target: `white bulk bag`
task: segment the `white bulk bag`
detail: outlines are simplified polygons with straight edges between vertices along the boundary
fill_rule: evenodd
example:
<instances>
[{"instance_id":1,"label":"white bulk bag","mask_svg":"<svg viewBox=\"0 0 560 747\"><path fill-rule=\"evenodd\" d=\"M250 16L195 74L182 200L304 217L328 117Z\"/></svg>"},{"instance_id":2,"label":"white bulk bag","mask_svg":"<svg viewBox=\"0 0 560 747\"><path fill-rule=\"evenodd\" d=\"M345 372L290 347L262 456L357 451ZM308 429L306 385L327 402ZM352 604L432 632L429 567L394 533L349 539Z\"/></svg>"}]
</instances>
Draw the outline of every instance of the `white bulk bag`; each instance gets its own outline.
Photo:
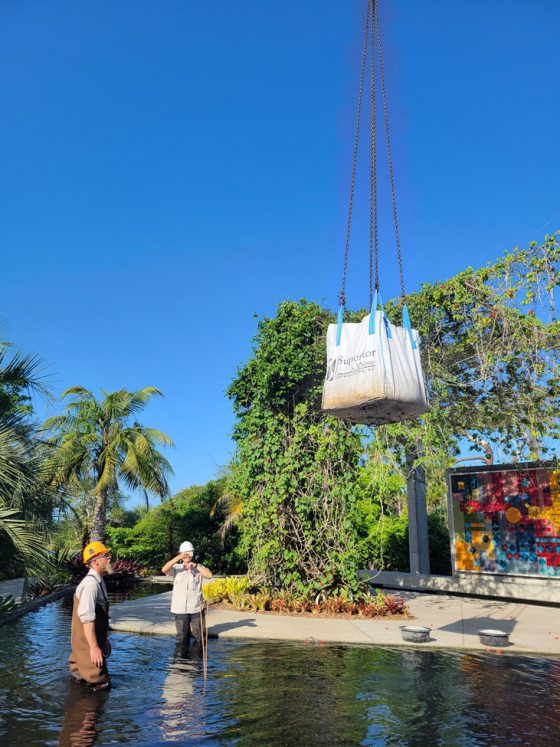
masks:
<instances>
[{"instance_id":1,"label":"white bulk bag","mask_svg":"<svg viewBox=\"0 0 560 747\"><path fill-rule=\"evenodd\" d=\"M327 336L327 370L323 390L322 409L353 423L384 424L417 417L429 409L427 401L419 350L419 334L410 328L407 313L405 318L409 328L394 326L388 321L382 310L377 310L366 316L358 323L342 323L342 306L338 324L329 324Z\"/></svg>"}]
</instances>

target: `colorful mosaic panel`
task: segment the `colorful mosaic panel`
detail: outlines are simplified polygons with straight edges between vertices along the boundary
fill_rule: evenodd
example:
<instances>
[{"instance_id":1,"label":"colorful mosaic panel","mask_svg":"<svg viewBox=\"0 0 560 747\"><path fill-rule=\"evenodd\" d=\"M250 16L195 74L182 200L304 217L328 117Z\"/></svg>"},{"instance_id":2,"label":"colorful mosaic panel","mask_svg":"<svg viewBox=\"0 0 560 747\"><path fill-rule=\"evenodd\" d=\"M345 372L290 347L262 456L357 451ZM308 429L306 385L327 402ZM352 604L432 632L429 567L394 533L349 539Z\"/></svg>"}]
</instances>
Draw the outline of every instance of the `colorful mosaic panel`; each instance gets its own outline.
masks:
<instances>
[{"instance_id":1,"label":"colorful mosaic panel","mask_svg":"<svg viewBox=\"0 0 560 747\"><path fill-rule=\"evenodd\" d=\"M455 570L506 574L560 577L560 470L540 468L528 468L524 470L510 469L495 471L456 473L451 476L451 499L453 515L455 558Z\"/></svg>"}]
</instances>

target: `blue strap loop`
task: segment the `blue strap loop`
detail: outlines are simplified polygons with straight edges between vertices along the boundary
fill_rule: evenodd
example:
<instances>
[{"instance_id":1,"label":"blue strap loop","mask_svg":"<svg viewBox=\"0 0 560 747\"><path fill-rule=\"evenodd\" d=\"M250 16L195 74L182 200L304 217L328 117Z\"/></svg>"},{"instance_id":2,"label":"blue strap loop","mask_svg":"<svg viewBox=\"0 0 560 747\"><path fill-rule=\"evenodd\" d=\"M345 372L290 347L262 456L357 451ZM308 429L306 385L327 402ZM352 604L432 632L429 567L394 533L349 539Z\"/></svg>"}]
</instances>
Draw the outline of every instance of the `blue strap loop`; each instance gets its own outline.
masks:
<instances>
[{"instance_id":1,"label":"blue strap loop","mask_svg":"<svg viewBox=\"0 0 560 747\"><path fill-rule=\"evenodd\" d=\"M385 314L381 295L376 288L374 294L370 313L369 326L368 331L370 335L375 333L376 321L376 312L379 305L381 312L381 316L383 320L388 338L392 338L392 334L389 322Z\"/></svg>"},{"instance_id":2,"label":"blue strap loop","mask_svg":"<svg viewBox=\"0 0 560 747\"><path fill-rule=\"evenodd\" d=\"M370 312L369 327L368 331L370 335L375 333L376 317L376 312L378 304L378 292L376 288L375 290L372 303Z\"/></svg>"},{"instance_id":3,"label":"blue strap loop","mask_svg":"<svg viewBox=\"0 0 560 747\"><path fill-rule=\"evenodd\" d=\"M409 317L409 313L406 305L403 305L402 316L403 323L403 327L408 331L411 343L412 348L413 350L417 349L417 344L414 337Z\"/></svg>"},{"instance_id":4,"label":"blue strap loop","mask_svg":"<svg viewBox=\"0 0 560 747\"><path fill-rule=\"evenodd\" d=\"M389 321L386 316L385 313L382 300L381 298L381 294L379 292L379 303L381 310L387 336L390 340L392 338L392 334L390 325Z\"/></svg>"},{"instance_id":5,"label":"blue strap loop","mask_svg":"<svg viewBox=\"0 0 560 747\"><path fill-rule=\"evenodd\" d=\"M336 342L336 346L340 346L341 339L343 320L344 306L341 304L339 307L337 325Z\"/></svg>"}]
</instances>

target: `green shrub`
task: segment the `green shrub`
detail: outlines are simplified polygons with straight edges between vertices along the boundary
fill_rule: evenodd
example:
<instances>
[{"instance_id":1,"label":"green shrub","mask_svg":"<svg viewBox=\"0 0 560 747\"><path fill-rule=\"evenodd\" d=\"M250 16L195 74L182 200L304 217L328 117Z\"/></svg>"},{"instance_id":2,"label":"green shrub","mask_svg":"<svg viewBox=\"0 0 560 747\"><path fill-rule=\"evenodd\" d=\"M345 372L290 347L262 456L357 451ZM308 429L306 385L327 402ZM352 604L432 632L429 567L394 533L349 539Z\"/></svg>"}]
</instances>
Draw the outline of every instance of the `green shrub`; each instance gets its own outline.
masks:
<instances>
[{"instance_id":1,"label":"green shrub","mask_svg":"<svg viewBox=\"0 0 560 747\"><path fill-rule=\"evenodd\" d=\"M230 577L220 579L216 579L211 583L203 585L203 593L209 604L225 601L232 602L234 598L239 598L239 596L248 593L251 585L246 576Z\"/></svg>"},{"instance_id":2,"label":"green shrub","mask_svg":"<svg viewBox=\"0 0 560 747\"><path fill-rule=\"evenodd\" d=\"M409 567L408 526L408 518L406 513L396 516L382 515L378 504L370 500L363 500L358 502L362 518L359 529L361 537L360 546L360 567L364 568L371 567L377 569L396 571L407 571Z\"/></svg>"},{"instance_id":3,"label":"green shrub","mask_svg":"<svg viewBox=\"0 0 560 747\"><path fill-rule=\"evenodd\" d=\"M360 530L362 538L360 545L361 567L393 571L409 572L409 547L408 516L405 511L399 516L381 516L378 504L365 500L359 502L362 519ZM435 575L451 575L451 562L449 532L446 517L437 511L428 514L428 533L430 552L430 572Z\"/></svg>"},{"instance_id":4,"label":"green shrub","mask_svg":"<svg viewBox=\"0 0 560 747\"><path fill-rule=\"evenodd\" d=\"M217 532L225 517L223 509L214 508L224 489L224 480L216 480L201 486L194 486L182 491L145 514L134 527L111 527L107 528L108 542L117 556L130 558L157 572L171 558L177 555L180 543L185 540L193 542L196 559L215 573L230 573L243 572L245 568L236 548L236 529L227 534L223 546Z\"/></svg>"}]
</instances>

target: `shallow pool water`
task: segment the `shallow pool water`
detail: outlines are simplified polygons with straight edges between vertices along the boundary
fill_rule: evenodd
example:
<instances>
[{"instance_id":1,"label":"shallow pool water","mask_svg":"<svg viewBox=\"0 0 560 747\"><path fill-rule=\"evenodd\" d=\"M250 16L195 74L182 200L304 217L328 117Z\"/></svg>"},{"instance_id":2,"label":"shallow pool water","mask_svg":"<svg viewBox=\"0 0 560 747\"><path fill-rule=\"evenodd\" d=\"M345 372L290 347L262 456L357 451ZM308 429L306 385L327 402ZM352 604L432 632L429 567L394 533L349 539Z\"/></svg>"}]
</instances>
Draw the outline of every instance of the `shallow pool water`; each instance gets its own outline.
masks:
<instances>
[{"instance_id":1,"label":"shallow pool water","mask_svg":"<svg viewBox=\"0 0 560 747\"><path fill-rule=\"evenodd\" d=\"M49 605L0 630L0 745L155 745L164 743L235 745L469 745L560 745L560 660L425 650L326 646L287 643L209 640L208 676L205 682L200 652L194 649L187 657L176 651L173 638L112 633L113 649L110 666L114 687L110 692L90 694L68 681L70 598Z\"/></svg>"}]
</instances>

